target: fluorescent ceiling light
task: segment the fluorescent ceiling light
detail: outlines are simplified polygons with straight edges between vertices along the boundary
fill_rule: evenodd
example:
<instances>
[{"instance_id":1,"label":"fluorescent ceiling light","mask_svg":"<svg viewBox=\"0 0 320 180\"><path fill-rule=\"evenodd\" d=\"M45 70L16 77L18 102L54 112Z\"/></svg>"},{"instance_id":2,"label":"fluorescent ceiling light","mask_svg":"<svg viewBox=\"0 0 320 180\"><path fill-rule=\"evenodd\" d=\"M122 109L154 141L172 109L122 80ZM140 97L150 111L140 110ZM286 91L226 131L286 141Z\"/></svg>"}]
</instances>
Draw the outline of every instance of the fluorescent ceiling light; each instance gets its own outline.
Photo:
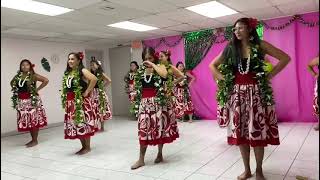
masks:
<instances>
[{"instance_id":1,"label":"fluorescent ceiling light","mask_svg":"<svg viewBox=\"0 0 320 180\"><path fill-rule=\"evenodd\" d=\"M215 18L228 15L234 14L238 13L238 12L220 3L215 1L211 1L211 2L201 4L193 6L187 7L186 9L210 18Z\"/></svg>"},{"instance_id":2,"label":"fluorescent ceiling light","mask_svg":"<svg viewBox=\"0 0 320 180\"><path fill-rule=\"evenodd\" d=\"M1 0L1 7L9 8L23 11L35 13L45 15L51 16L55 16L63 14L74 10L72 9L66 8L49 4L44 3L31 0Z\"/></svg>"},{"instance_id":3,"label":"fluorescent ceiling light","mask_svg":"<svg viewBox=\"0 0 320 180\"><path fill-rule=\"evenodd\" d=\"M119 28L130 30L143 32L141 31L147 31L157 29L159 28L154 27L141 24L131 22L127 21L122 21L124 22L121 22L113 24L107 25L109 26Z\"/></svg>"}]
</instances>

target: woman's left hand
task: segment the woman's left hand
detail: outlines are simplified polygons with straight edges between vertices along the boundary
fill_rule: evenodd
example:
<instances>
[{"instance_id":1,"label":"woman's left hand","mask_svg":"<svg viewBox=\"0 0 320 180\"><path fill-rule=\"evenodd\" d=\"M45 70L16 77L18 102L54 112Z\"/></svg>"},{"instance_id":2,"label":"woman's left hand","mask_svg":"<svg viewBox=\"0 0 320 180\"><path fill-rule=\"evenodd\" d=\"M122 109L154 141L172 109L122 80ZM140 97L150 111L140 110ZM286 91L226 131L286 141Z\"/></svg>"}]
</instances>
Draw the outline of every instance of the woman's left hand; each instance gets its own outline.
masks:
<instances>
[{"instance_id":1,"label":"woman's left hand","mask_svg":"<svg viewBox=\"0 0 320 180\"><path fill-rule=\"evenodd\" d=\"M88 97L89 96L89 92L87 90L83 93L83 97Z\"/></svg>"}]
</instances>

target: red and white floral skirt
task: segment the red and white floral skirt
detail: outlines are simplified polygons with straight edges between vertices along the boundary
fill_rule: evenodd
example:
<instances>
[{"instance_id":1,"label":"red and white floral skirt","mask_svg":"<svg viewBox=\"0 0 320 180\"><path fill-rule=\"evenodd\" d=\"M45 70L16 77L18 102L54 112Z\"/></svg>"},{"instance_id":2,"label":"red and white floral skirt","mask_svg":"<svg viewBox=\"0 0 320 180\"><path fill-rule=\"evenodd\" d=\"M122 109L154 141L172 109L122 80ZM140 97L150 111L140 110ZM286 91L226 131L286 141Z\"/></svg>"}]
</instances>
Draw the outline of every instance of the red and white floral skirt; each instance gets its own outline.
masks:
<instances>
[{"instance_id":1,"label":"red and white floral skirt","mask_svg":"<svg viewBox=\"0 0 320 180\"><path fill-rule=\"evenodd\" d=\"M112 118L112 113L109 100L107 95L105 95L106 99L104 99L105 103L105 112L101 112L100 108L99 108L100 103L99 96L99 90L98 88L94 88L91 94L92 101L92 105L95 111L96 116L97 114L98 121L102 122L108 120ZM106 93L105 91L104 93Z\"/></svg>"},{"instance_id":2,"label":"red and white floral skirt","mask_svg":"<svg viewBox=\"0 0 320 180\"><path fill-rule=\"evenodd\" d=\"M218 106L218 122L223 122L228 128L227 133L228 131L228 144L232 145L236 145L247 144L253 147L260 146L267 146L268 144L275 145L280 145L278 128L276 115L274 106L264 106L261 101L262 101L260 92L255 78L255 74L250 74L242 75L238 73L236 75L234 88L228 101L225 107Z\"/></svg>"},{"instance_id":3,"label":"red and white floral skirt","mask_svg":"<svg viewBox=\"0 0 320 180\"><path fill-rule=\"evenodd\" d=\"M175 100L174 105L174 109L176 116L177 119L181 118L185 115L193 114L194 108L191 98L191 97L189 90L186 92L185 92L184 88L180 86L176 86L174 89ZM190 98L186 99L185 98L185 93L188 93L189 93L188 97Z\"/></svg>"},{"instance_id":4,"label":"red and white floral skirt","mask_svg":"<svg viewBox=\"0 0 320 180\"><path fill-rule=\"evenodd\" d=\"M136 93L133 80L130 80L129 83L129 101L132 103L134 101L136 94Z\"/></svg>"},{"instance_id":5,"label":"red and white floral skirt","mask_svg":"<svg viewBox=\"0 0 320 180\"><path fill-rule=\"evenodd\" d=\"M36 107L32 106L31 96L30 93L19 93L18 96L18 102L16 107L17 111L17 123L18 131L21 132L29 131L33 130L37 130L40 128L47 126L47 118L44 107L43 106L41 98L37 95L38 101Z\"/></svg>"},{"instance_id":6,"label":"red and white floral skirt","mask_svg":"<svg viewBox=\"0 0 320 180\"><path fill-rule=\"evenodd\" d=\"M83 98L83 106L84 119L83 123L77 124L76 124L74 120L75 118L75 111L76 107L75 100L75 94L72 92L68 92L67 95L66 105L65 112L64 127L65 139L80 139L89 137L94 135L95 131L98 131L97 126L98 128L97 121L97 116L94 111L92 103L91 96Z\"/></svg>"},{"instance_id":7,"label":"red and white floral skirt","mask_svg":"<svg viewBox=\"0 0 320 180\"><path fill-rule=\"evenodd\" d=\"M319 116L319 111L318 96L318 83L316 81L315 87L314 94L313 103L313 107L314 113L318 118Z\"/></svg>"},{"instance_id":8,"label":"red and white floral skirt","mask_svg":"<svg viewBox=\"0 0 320 180\"><path fill-rule=\"evenodd\" d=\"M155 145L169 143L173 142L177 138L179 137L177 126L172 121L169 117L168 113L164 113L163 109L160 105L156 103L155 99L157 90L153 88L143 88L142 93L142 97L139 108L138 117L138 129L139 141L141 145Z\"/></svg>"}]
</instances>

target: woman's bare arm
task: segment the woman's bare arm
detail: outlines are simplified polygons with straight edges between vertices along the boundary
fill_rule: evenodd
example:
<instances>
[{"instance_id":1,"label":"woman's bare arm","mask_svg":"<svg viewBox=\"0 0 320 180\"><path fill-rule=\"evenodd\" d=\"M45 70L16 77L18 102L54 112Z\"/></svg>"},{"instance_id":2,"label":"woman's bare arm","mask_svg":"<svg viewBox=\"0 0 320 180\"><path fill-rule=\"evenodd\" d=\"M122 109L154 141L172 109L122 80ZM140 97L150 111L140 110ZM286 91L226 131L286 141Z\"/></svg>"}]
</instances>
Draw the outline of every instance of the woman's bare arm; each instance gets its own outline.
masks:
<instances>
[{"instance_id":1,"label":"woman's bare arm","mask_svg":"<svg viewBox=\"0 0 320 180\"><path fill-rule=\"evenodd\" d=\"M38 92L48 84L49 82L48 78L45 77L38 74L35 74L35 77L36 81L40 81L41 83L41 85L35 90Z\"/></svg>"}]
</instances>

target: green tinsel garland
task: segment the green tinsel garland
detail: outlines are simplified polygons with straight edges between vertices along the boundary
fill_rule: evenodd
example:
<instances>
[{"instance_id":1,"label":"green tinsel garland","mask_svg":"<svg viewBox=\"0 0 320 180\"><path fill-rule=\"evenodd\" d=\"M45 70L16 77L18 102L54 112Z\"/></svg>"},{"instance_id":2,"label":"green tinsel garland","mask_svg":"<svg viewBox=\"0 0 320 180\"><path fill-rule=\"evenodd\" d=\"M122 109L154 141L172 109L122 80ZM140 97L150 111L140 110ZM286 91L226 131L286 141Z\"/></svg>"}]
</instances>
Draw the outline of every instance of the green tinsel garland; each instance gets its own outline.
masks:
<instances>
[{"instance_id":1,"label":"green tinsel garland","mask_svg":"<svg viewBox=\"0 0 320 180\"><path fill-rule=\"evenodd\" d=\"M65 73L63 78L63 82L62 86L63 86L61 97L62 101L62 106L65 110L66 103L67 91L67 87L66 83L68 76L73 76L72 85L75 89L74 88L75 98L75 120L74 120L76 124L79 124L84 122L84 117L83 106L82 108L83 103L82 88L80 84L80 74L78 70L68 73L68 72Z\"/></svg>"},{"instance_id":2,"label":"green tinsel garland","mask_svg":"<svg viewBox=\"0 0 320 180\"><path fill-rule=\"evenodd\" d=\"M134 81L136 93L135 99L130 108L130 112L136 116L138 116L139 108L142 97L142 82L145 70L146 70L146 67L145 66L141 66L138 70L135 76ZM155 99L156 103L162 106L166 105L166 97L165 92L161 78L156 72L154 72L152 77L154 81L154 85L157 90L157 93Z\"/></svg>"},{"instance_id":3,"label":"green tinsel garland","mask_svg":"<svg viewBox=\"0 0 320 180\"><path fill-rule=\"evenodd\" d=\"M23 76L23 73L21 72L19 72L14 78L12 81L11 85L12 87L11 92L12 90L13 94L11 98L12 103L12 107L15 109L17 108L18 100L19 100L18 95L18 91L19 89L17 83L18 85L19 80L21 80ZM29 73L28 73L26 78L26 82L28 86L28 91L30 92L31 98L31 103L33 107L36 107L37 105L38 99L37 97L36 86L37 85L33 84L34 80L31 74Z\"/></svg>"},{"instance_id":4,"label":"green tinsel garland","mask_svg":"<svg viewBox=\"0 0 320 180\"><path fill-rule=\"evenodd\" d=\"M100 113L105 114L106 110L106 93L104 89L105 89L105 84L103 78L103 74L101 73L97 73L97 77L98 81L97 82L99 94L99 105Z\"/></svg>"},{"instance_id":5,"label":"green tinsel garland","mask_svg":"<svg viewBox=\"0 0 320 180\"><path fill-rule=\"evenodd\" d=\"M270 82L265 71L263 67L264 65L264 60L259 59L258 53L260 47L257 45L252 45L251 43L250 47L252 56L251 61L253 63L253 67L252 71L256 73L256 77L262 98L262 101L263 105L269 106L274 104L273 91L271 85L270 87ZM234 78L235 78L233 70L233 62L231 57L229 57L225 62L218 67L219 71L221 72L225 79L224 81L218 81L217 100L220 106L225 106L231 92L232 92L234 84ZM231 48L230 45L229 48Z\"/></svg>"}]
</instances>

